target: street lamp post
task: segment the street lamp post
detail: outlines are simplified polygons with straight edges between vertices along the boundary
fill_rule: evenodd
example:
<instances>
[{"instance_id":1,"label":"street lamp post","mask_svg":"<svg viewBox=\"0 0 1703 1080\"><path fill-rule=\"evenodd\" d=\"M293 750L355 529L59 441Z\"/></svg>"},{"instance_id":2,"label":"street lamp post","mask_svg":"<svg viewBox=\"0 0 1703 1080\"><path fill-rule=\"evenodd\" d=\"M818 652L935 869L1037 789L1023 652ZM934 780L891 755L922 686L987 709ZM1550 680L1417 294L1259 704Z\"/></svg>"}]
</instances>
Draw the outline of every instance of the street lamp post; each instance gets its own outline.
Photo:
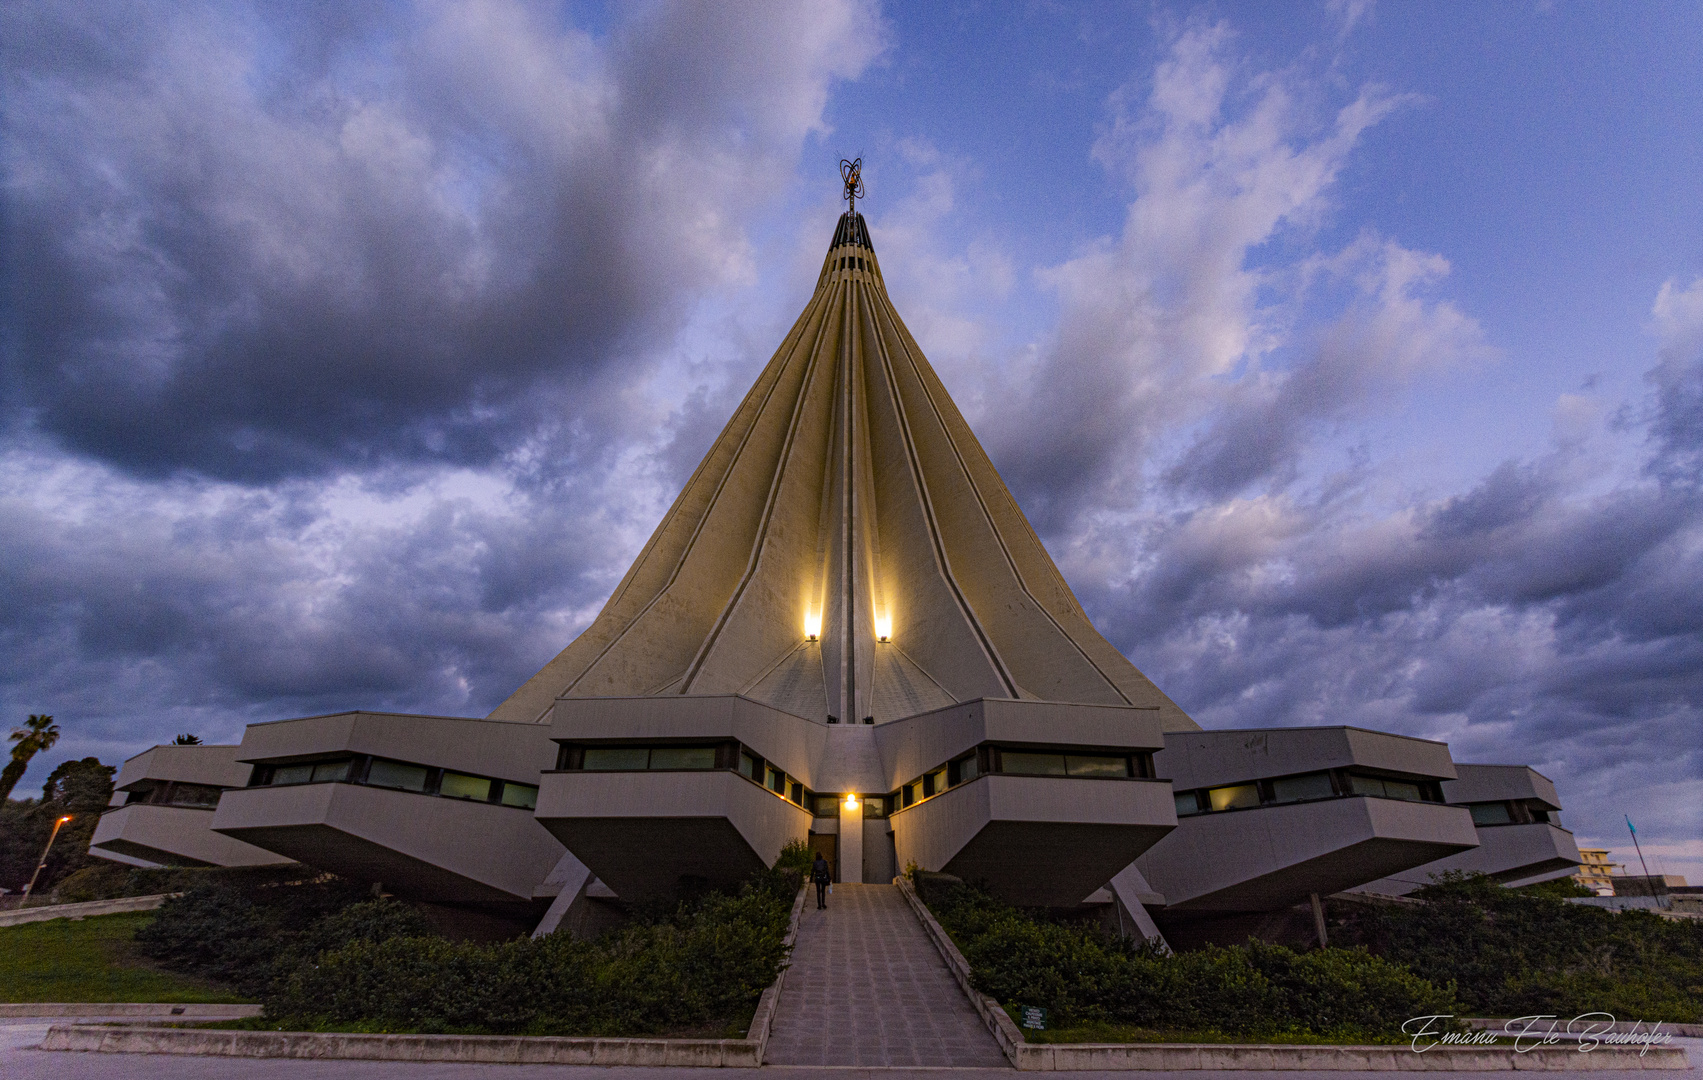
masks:
<instances>
[{"instance_id":1,"label":"street lamp post","mask_svg":"<svg viewBox=\"0 0 1703 1080\"><path fill-rule=\"evenodd\" d=\"M35 884L46 865L51 848L60 830L64 824L72 819L72 815L65 815L56 820L37 867L29 882L24 888L19 908L26 906Z\"/></svg>"}]
</instances>

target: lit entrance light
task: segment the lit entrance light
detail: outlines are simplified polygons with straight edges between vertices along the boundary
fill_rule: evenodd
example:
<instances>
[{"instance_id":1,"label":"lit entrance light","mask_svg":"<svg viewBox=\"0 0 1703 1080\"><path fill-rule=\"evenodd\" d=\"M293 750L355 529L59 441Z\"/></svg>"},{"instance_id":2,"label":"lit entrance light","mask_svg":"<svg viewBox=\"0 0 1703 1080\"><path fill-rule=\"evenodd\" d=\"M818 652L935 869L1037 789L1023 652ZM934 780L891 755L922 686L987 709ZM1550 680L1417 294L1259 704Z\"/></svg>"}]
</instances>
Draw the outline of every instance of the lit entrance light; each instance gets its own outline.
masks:
<instances>
[{"instance_id":1,"label":"lit entrance light","mask_svg":"<svg viewBox=\"0 0 1703 1080\"><path fill-rule=\"evenodd\" d=\"M876 634L878 641L887 642L891 641L891 631L892 627L890 615L879 615L875 621Z\"/></svg>"},{"instance_id":2,"label":"lit entrance light","mask_svg":"<svg viewBox=\"0 0 1703 1080\"><path fill-rule=\"evenodd\" d=\"M815 641L819 639L821 626L821 615L818 611L806 615L805 621L805 633L808 641Z\"/></svg>"},{"instance_id":3,"label":"lit entrance light","mask_svg":"<svg viewBox=\"0 0 1703 1080\"><path fill-rule=\"evenodd\" d=\"M855 794L848 794L845 799L844 804L844 809L849 812L858 810L859 805L858 800Z\"/></svg>"}]
</instances>

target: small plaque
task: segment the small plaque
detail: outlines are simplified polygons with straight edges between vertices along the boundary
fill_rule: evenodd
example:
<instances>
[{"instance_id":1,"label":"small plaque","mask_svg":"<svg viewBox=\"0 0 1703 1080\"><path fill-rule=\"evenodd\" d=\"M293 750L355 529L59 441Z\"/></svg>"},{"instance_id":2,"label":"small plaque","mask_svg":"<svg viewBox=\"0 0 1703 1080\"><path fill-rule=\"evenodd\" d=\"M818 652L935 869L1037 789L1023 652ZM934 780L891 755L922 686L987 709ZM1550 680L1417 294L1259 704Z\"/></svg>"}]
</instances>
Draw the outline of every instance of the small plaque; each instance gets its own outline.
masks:
<instances>
[{"instance_id":1,"label":"small plaque","mask_svg":"<svg viewBox=\"0 0 1703 1080\"><path fill-rule=\"evenodd\" d=\"M1023 1007L1021 1013L1022 1017L1021 1026L1025 1028L1040 1030L1046 1029L1046 1025L1048 1013L1046 1009L1037 1007Z\"/></svg>"}]
</instances>

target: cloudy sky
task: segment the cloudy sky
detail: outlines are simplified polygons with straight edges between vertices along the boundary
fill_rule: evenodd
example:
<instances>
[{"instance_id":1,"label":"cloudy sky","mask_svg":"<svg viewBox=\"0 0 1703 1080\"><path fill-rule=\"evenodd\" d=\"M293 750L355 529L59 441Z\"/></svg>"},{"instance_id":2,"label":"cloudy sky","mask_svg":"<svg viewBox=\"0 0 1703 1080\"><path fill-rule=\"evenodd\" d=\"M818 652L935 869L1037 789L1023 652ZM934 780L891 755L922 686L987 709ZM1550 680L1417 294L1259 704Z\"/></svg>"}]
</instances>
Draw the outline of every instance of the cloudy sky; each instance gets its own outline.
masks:
<instances>
[{"instance_id":1,"label":"cloudy sky","mask_svg":"<svg viewBox=\"0 0 1703 1080\"><path fill-rule=\"evenodd\" d=\"M1529 762L1557 781L1578 839L1632 856L1623 817L1636 821L1653 867L1703 880L1703 278L1703 18L1695 4L1069 4L555 5L512 2L226 4L9 0L1 8L4 286L0 317L0 720L50 711L66 733L18 789L69 755L116 761L182 731L234 742L245 723L357 707L481 716L588 623L806 299L838 211L837 159L864 156L868 213L893 297L1101 629L1206 727L1348 723L1448 740L1458 761Z\"/></svg>"}]
</instances>

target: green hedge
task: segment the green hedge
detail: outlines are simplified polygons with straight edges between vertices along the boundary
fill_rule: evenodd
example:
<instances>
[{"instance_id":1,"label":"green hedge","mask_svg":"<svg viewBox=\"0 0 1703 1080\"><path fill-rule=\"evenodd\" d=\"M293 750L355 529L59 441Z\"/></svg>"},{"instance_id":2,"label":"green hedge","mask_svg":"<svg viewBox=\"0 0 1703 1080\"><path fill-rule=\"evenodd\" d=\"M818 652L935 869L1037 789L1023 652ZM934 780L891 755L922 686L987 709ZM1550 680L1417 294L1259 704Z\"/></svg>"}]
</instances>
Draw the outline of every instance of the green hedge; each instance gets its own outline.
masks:
<instances>
[{"instance_id":1,"label":"green hedge","mask_svg":"<svg viewBox=\"0 0 1703 1080\"><path fill-rule=\"evenodd\" d=\"M1458 995L1471 1014L1491 1016L1542 1014L1573 1016L1590 1011L1608 1011L1619 1019L1692 1023L1703 1022L1703 920L1668 920L1643 911L1614 912L1587 905L1570 904L1544 890L1508 889L1483 876L1452 874L1412 895L1420 904L1361 906L1332 905L1332 940L1361 945L1378 954L1459 986Z\"/></svg>"},{"instance_id":2,"label":"green hedge","mask_svg":"<svg viewBox=\"0 0 1703 1080\"><path fill-rule=\"evenodd\" d=\"M264 1001L273 1026L431 1032L608 1035L694 1034L737 1037L745 1031L762 990L772 983L785 959L784 937L801 877L796 869L778 869L758 875L735 896L713 893L587 942L563 934L485 945L418 937L354 940L295 968Z\"/></svg>"},{"instance_id":3,"label":"green hedge","mask_svg":"<svg viewBox=\"0 0 1703 1080\"><path fill-rule=\"evenodd\" d=\"M928 890L928 904L968 960L976 987L1009 1007L1038 1006L1048 1009L1052 1027L1119 1026L1161 1031L1210 1032L1247 1037L1309 1036L1382 1040L1399 1039L1401 1022L1418 1015L1456 1013L1453 986L1440 988L1404 968L1359 949L1333 948L1303 952L1256 942L1229 948L1213 947L1174 956L1113 936L1092 923L1055 920L1007 905L972 887L936 885Z\"/></svg>"}]
</instances>

